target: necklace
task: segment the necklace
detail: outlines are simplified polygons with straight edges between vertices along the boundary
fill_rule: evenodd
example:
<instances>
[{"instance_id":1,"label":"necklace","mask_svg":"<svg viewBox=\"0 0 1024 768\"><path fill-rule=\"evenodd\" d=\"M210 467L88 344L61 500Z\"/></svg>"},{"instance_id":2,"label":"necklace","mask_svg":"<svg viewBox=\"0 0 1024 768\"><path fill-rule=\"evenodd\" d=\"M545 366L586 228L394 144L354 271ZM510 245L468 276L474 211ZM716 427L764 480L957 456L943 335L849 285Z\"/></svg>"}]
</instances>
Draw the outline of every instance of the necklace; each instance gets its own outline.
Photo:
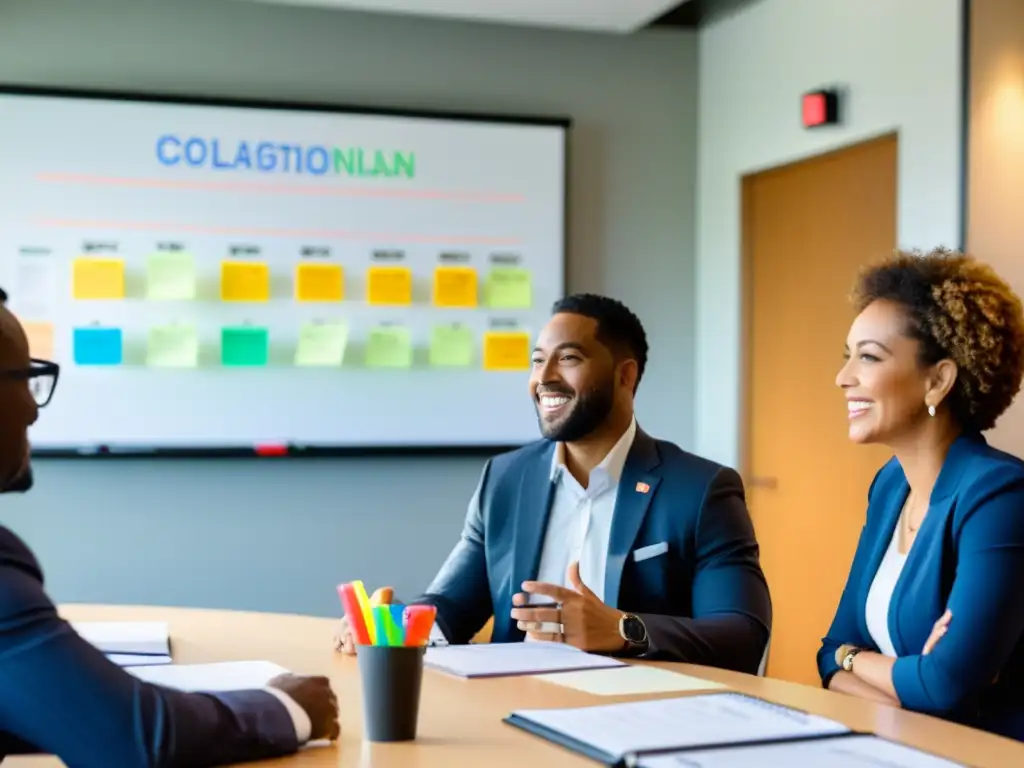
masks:
<instances>
[{"instance_id":1,"label":"necklace","mask_svg":"<svg viewBox=\"0 0 1024 768\"><path fill-rule=\"evenodd\" d=\"M922 521L915 525L911 523L911 514L913 494L909 494L904 506L903 513L908 531L915 534L923 521L924 514L922 517Z\"/></svg>"}]
</instances>

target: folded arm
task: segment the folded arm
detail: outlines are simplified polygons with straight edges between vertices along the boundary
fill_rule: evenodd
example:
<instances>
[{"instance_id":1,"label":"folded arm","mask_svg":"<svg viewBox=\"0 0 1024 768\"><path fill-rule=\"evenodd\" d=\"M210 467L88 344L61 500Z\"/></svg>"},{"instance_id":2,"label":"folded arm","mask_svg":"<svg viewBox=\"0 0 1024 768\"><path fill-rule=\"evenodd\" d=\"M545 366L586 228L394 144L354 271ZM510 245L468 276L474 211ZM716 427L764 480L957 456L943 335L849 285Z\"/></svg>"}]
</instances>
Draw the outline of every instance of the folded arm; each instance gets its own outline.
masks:
<instances>
[{"instance_id":1,"label":"folded arm","mask_svg":"<svg viewBox=\"0 0 1024 768\"><path fill-rule=\"evenodd\" d=\"M978 502L966 513L957 543L958 564L947 607L952 616L947 631L931 652L899 657L892 665L890 681L903 707L931 714L948 715L971 703L996 678L1024 633L1024 612L1020 607L1020 586L1024 580L1024 483L1016 475L995 492Z\"/></svg>"},{"instance_id":2,"label":"folded arm","mask_svg":"<svg viewBox=\"0 0 1024 768\"><path fill-rule=\"evenodd\" d=\"M693 618L645 614L641 616L647 628L650 641L647 657L676 660L752 673L757 672L769 639L771 623L771 603L768 587L759 563L759 549L744 498L741 480L733 470L721 470L711 483L703 503L696 533L696 563L692 592Z\"/></svg>"},{"instance_id":3,"label":"folded arm","mask_svg":"<svg viewBox=\"0 0 1024 768\"><path fill-rule=\"evenodd\" d=\"M412 602L433 605L437 608L436 624L447 642L454 644L468 643L484 625L493 613L484 545L484 525L482 507L482 498L490 467L488 460L469 505L460 539L423 596Z\"/></svg>"},{"instance_id":4,"label":"folded arm","mask_svg":"<svg viewBox=\"0 0 1024 768\"><path fill-rule=\"evenodd\" d=\"M287 755L298 749L297 731L287 706L280 698L261 690L208 695L177 692L144 683L117 666L77 634L58 615L36 576L18 567L7 565L0 572L3 593L0 597L0 730L8 734L7 743L33 746L39 751L54 754L68 764L85 768L175 766L208 766Z\"/></svg>"}]
</instances>

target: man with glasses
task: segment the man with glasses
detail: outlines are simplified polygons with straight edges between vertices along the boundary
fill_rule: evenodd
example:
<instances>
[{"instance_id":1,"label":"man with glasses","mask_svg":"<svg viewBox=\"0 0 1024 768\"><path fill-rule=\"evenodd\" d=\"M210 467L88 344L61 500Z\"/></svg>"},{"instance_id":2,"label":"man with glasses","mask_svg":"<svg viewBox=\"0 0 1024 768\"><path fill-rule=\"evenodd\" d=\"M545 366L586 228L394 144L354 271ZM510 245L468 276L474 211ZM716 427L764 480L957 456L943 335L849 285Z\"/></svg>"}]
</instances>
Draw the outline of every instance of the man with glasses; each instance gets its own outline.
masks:
<instances>
[{"instance_id":1,"label":"man with glasses","mask_svg":"<svg viewBox=\"0 0 1024 768\"><path fill-rule=\"evenodd\" d=\"M214 766L293 754L304 741L338 737L337 704L327 679L283 675L271 681L265 689L212 694L184 693L146 684L115 665L62 620L44 590L42 573L32 553L14 533L0 526L0 760L11 754L38 752L56 754L65 764L85 768L149 768L153 766ZM32 485L28 430L55 393L60 367L54 362L31 359L24 330L5 306L6 295L0 290L0 492L27 491Z\"/></svg>"}]
</instances>

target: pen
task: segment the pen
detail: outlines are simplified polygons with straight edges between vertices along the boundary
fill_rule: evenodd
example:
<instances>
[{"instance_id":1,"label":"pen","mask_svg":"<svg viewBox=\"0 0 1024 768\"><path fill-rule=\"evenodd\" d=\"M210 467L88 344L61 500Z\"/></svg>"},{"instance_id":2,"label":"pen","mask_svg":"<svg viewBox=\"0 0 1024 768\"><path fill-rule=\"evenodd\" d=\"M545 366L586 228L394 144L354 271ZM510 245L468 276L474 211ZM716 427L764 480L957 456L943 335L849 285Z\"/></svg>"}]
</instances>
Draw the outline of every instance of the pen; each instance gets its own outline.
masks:
<instances>
[{"instance_id":1,"label":"pen","mask_svg":"<svg viewBox=\"0 0 1024 768\"><path fill-rule=\"evenodd\" d=\"M337 589L342 606L357 644L366 645L371 644L363 612L360 606L352 584L340 584Z\"/></svg>"},{"instance_id":2,"label":"pen","mask_svg":"<svg viewBox=\"0 0 1024 768\"><path fill-rule=\"evenodd\" d=\"M429 605L414 605L406 607L404 612L405 626L405 646L417 646L426 645L436 617L436 607Z\"/></svg>"},{"instance_id":3,"label":"pen","mask_svg":"<svg viewBox=\"0 0 1024 768\"><path fill-rule=\"evenodd\" d=\"M383 644L378 642L373 611L364 585L361 580L354 580L352 585L366 625L370 644Z\"/></svg>"}]
</instances>

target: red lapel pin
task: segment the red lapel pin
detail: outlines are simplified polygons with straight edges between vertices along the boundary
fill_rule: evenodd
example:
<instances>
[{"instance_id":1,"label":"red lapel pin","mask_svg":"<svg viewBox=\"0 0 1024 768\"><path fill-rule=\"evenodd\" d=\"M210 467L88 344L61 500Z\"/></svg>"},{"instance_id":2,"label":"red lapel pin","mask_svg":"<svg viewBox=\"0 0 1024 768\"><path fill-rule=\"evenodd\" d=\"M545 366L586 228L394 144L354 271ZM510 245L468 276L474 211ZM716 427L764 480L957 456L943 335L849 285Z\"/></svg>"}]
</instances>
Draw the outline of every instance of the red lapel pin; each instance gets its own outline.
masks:
<instances>
[{"instance_id":1,"label":"red lapel pin","mask_svg":"<svg viewBox=\"0 0 1024 768\"><path fill-rule=\"evenodd\" d=\"M640 493L645 493L643 494L649 493L650 487L647 483L643 482L638 482L636 485L635 490Z\"/></svg>"}]
</instances>

